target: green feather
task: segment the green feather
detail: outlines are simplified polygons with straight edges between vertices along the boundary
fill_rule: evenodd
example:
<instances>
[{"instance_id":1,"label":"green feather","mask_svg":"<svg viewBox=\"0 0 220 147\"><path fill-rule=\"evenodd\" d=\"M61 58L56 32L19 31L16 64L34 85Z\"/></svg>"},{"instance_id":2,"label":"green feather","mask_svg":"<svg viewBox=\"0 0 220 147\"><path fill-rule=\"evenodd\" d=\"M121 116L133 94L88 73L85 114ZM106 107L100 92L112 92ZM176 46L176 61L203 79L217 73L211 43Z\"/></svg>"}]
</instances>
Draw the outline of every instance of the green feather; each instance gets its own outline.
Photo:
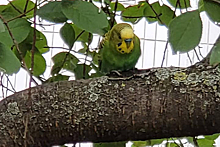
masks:
<instances>
[{"instance_id":1,"label":"green feather","mask_svg":"<svg viewBox=\"0 0 220 147\"><path fill-rule=\"evenodd\" d=\"M108 73L114 70L121 71L123 71L128 70L134 68L141 54L140 43L140 41L138 37L134 34L132 39L134 47L133 48L131 51L132 52L126 53L120 52L121 49L118 49L121 45L123 41L123 39L120 35L122 29L123 30L126 26L126 28L130 28L132 29L130 25L125 23L120 23L122 24L116 24L105 36L101 43L100 56L100 63L99 68L102 73Z\"/></svg>"}]
</instances>

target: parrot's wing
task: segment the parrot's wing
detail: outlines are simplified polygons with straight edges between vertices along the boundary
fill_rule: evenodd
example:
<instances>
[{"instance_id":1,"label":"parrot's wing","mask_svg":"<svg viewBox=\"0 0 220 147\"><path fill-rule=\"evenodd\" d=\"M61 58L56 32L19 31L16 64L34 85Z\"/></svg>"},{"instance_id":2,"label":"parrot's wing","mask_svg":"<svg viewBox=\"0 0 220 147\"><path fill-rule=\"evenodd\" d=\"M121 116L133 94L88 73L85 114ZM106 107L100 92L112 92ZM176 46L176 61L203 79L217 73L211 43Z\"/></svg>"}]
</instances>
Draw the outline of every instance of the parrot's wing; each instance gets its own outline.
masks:
<instances>
[{"instance_id":1,"label":"parrot's wing","mask_svg":"<svg viewBox=\"0 0 220 147\"><path fill-rule=\"evenodd\" d=\"M109 39L109 32L107 32L104 36L99 44L99 45L98 49L99 47L98 54L98 63L99 71L101 71L102 59L101 52L103 51L103 47L105 46L106 41L110 40Z\"/></svg>"}]
</instances>

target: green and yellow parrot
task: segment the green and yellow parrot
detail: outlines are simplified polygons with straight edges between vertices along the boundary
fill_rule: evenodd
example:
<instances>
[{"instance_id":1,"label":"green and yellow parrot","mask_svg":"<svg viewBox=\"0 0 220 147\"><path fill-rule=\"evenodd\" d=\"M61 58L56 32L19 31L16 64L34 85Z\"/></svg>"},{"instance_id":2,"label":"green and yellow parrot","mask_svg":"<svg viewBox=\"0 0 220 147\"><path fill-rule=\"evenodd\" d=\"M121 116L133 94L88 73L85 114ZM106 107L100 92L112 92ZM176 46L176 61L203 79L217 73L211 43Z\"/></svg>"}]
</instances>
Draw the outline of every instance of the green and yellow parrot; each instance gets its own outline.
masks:
<instances>
[{"instance_id":1,"label":"green and yellow parrot","mask_svg":"<svg viewBox=\"0 0 220 147\"><path fill-rule=\"evenodd\" d=\"M140 40L139 39L134 33L132 28L129 24L123 23L119 23L121 24L116 24L105 36L101 42L100 57L100 61L99 68L102 73L108 73L112 71L123 71L128 70L134 68L141 54L140 44Z\"/></svg>"}]
</instances>

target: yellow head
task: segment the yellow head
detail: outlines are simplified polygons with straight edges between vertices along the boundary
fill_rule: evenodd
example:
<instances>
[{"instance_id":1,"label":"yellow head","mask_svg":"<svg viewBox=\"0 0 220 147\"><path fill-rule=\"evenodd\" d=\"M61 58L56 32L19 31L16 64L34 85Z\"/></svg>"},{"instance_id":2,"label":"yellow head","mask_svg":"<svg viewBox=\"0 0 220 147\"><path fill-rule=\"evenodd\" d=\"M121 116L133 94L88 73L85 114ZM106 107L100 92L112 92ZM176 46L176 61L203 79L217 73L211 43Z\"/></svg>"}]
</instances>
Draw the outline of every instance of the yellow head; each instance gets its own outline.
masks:
<instances>
[{"instance_id":1,"label":"yellow head","mask_svg":"<svg viewBox=\"0 0 220 147\"><path fill-rule=\"evenodd\" d=\"M129 24L123 23L115 25L112 29L112 38L113 40L111 41L115 41L116 45L116 47L117 51L121 53L122 54L129 53L133 50L134 46L134 36L135 36L132 28Z\"/></svg>"}]
</instances>

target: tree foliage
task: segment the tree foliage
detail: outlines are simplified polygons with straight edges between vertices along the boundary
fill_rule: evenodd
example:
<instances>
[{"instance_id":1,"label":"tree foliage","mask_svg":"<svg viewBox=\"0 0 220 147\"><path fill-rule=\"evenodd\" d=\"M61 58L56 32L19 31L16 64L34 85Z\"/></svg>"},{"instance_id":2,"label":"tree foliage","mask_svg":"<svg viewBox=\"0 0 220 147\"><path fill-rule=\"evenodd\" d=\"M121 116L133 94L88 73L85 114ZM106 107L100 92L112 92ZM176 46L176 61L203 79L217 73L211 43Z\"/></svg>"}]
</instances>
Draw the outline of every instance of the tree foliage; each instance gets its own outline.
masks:
<instances>
[{"instance_id":1,"label":"tree foliage","mask_svg":"<svg viewBox=\"0 0 220 147\"><path fill-rule=\"evenodd\" d=\"M117 0L115 1L104 0L103 2L98 0L88 0L90 1L74 0L51 1L43 0L34 2L29 0L14 0L5 5L0 5L0 70L6 74L10 75L18 72L20 68L24 68L31 76L32 79L37 79L44 83L64 80L68 80L70 76L62 75L62 68L75 74L75 79L85 79L101 75L90 74L91 70L97 71L97 51L90 48L94 33L103 36L116 23L115 16L119 13L122 20L133 24L138 23L141 19L145 19L149 23L157 23L168 28L168 40L174 52L189 52L200 44L202 32L202 21L200 15L204 10L209 17L215 24L219 26L220 20L220 0L200 0L198 10L189 11L190 7L190 0L168 0L169 5L162 4L158 2L150 3L147 1L139 1L138 4L126 7ZM36 29L36 18L39 17L54 24L63 24L59 33L64 42L68 47L68 51L59 53L51 58L54 64L51 70L51 77L47 79L42 78L46 68L46 61L43 54L54 48L48 46L46 38L43 33ZM220 42L218 39L212 48L210 59L210 65L216 65L220 63ZM163 140L155 140L151 142L134 142L133 147L137 147L158 144ZM202 144L204 141L211 140L211 145L216 137L210 137L206 136L202 139L199 139L198 144ZM73 52L73 46L77 41L82 43L83 48ZM84 55L84 63L80 62L79 58L76 54ZM181 15L176 16L176 10L184 11ZM189 138L188 141L193 143L195 140ZM166 141L172 146L175 142ZM87 57L92 58L88 64ZM101 8L96 6L101 4Z\"/></svg>"}]
</instances>

